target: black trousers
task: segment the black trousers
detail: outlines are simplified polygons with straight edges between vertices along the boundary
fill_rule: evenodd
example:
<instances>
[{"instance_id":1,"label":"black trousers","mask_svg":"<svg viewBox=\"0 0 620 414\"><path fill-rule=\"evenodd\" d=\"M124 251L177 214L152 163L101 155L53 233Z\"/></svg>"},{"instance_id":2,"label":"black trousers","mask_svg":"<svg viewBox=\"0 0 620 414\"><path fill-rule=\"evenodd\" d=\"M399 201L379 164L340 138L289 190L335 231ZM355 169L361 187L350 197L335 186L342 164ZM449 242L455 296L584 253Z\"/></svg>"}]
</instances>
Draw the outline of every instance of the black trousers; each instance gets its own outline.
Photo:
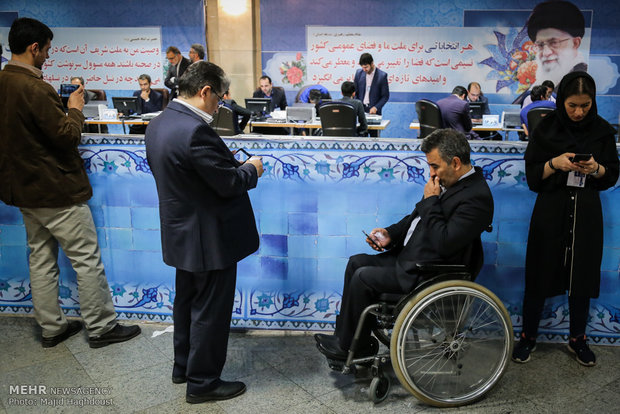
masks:
<instances>
[{"instance_id":1,"label":"black trousers","mask_svg":"<svg viewBox=\"0 0 620 414\"><path fill-rule=\"evenodd\" d=\"M176 269L176 293L173 310L174 328L173 342L174 346L174 359L173 376L187 376L187 393L195 394L204 393L217 386L226 358L227 348L236 282L236 273L237 263L225 269L199 273L194 273Z\"/></svg>"},{"instance_id":2,"label":"black trousers","mask_svg":"<svg viewBox=\"0 0 620 414\"><path fill-rule=\"evenodd\" d=\"M545 296L539 296L525 293L523 307L523 332L527 338L536 338L545 300ZM574 338L584 335L589 314L590 298L581 296L569 296L569 310L570 318L569 327L570 337Z\"/></svg>"},{"instance_id":3,"label":"black trousers","mask_svg":"<svg viewBox=\"0 0 620 414\"><path fill-rule=\"evenodd\" d=\"M336 321L335 335L339 337L341 349L349 350L361 314L366 307L377 302L380 293L405 293L399 284L396 275L396 255L388 252L376 255L360 254L350 257L345 273L342 301L339 314ZM374 320L366 321L360 340L362 346L368 339L374 324Z\"/></svg>"}]
</instances>

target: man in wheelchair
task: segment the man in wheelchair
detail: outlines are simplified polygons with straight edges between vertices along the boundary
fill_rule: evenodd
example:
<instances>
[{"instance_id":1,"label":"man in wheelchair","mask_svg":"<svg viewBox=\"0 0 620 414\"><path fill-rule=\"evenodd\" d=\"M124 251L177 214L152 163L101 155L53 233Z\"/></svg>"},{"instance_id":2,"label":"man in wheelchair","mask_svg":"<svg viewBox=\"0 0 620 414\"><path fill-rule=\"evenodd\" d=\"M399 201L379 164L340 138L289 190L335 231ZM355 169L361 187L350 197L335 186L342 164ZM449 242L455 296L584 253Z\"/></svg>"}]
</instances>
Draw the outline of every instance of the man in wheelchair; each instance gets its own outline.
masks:
<instances>
[{"instance_id":1,"label":"man in wheelchair","mask_svg":"<svg viewBox=\"0 0 620 414\"><path fill-rule=\"evenodd\" d=\"M424 196L416 205L411 214L389 227L373 229L366 241L374 250L382 253L376 255L360 254L350 257L346 270L340 312L337 318L334 335L316 334L317 347L328 359L345 362L360 316L366 307L377 302L381 293L410 293L424 278L418 274L416 265L420 263L464 264L469 262L470 245L475 242L479 242L481 233L491 224L493 216L493 198L480 168L471 166L469 145L463 133L449 129L442 129L434 132L424 139L421 149L426 155L430 171L430 178L424 188ZM356 347L355 357L367 357L377 354L379 342L371 335L372 323L367 319Z\"/></svg>"}]
</instances>

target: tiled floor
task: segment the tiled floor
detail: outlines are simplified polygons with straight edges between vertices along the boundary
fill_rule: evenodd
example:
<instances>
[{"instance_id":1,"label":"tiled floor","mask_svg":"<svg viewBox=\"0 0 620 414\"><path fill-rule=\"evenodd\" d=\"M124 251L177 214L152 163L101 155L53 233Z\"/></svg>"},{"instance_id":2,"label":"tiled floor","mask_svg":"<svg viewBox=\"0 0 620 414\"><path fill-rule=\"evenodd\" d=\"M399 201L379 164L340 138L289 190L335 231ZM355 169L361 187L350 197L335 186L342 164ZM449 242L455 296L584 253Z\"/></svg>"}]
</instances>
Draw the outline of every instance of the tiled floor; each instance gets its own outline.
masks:
<instances>
[{"instance_id":1,"label":"tiled floor","mask_svg":"<svg viewBox=\"0 0 620 414\"><path fill-rule=\"evenodd\" d=\"M141 323L143 334L129 342L98 349L89 349L84 331L52 349L42 349L38 338L39 330L31 317L0 316L0 414L44 412L61 413L132 413L297 413L401 413L434 412L440 410L422 404L402 388L394 377L391 393L386 401L375 405L365 395L370 382L364 375L344 376L329 369L324 358L316 349L310 333L271 331L236 332L231 335L227 363L223 377L228 380L239 379L247 383L247 393L232 400L194 405L187 404L184 399L185 385L173 385L170 380L172 361L172 334L161 332L170 325L149 323ZM472 413L618 413L620 405L620 347L594 347L599 363L595 368L586 368L578 365L562 344L539 344L530 364L520 365L510 363L507 372L497 385L482 401L470 406L442 410ZM44 385L48 394L17 395L14 387L19 385ZM51 387L72 387L70 396L51 395ZM90 390L101 394L84 395ZM25 406L26 401L37 406Z\"/></svg>"}]
</instances>

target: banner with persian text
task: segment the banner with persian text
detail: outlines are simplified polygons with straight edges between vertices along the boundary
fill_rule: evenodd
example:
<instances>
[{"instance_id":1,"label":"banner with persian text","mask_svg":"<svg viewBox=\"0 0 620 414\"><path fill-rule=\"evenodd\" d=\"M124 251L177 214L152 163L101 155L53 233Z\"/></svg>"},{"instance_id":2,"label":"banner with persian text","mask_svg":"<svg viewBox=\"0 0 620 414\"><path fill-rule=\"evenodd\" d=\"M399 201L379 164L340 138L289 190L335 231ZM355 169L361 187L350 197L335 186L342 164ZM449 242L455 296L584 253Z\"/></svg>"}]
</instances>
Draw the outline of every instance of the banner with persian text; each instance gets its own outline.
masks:
<instances>
[{"instance_id":1,"label":"banner with persian text","mask_svg":"<svg viewBox=\"0 0 620 414\"><path fill-rule=\"evenodd\" d=\"M147 74L152 78L152 87L163 87L164 76L161 47L161 33L159 27L86 28L63 28L53 27L54 36L47 61L43 64L44 79L58 89L61 83L69 83L72 76L82 76L85 80L87 89L138 90L138 77L142 74Z\"/></svg>"},{"instance_id":2,"label":"banner with persian text","mask_svg":"<svg viewBox=\"0 0 620 414\"><path fill-rule=\"evenodd\" d=\"M528 38L525 28L477 27L357 27L307 26L307 84L321 84L332 90L337 90L343 81L352 80L357 69L360 55L366 51L372 55L376 66L387 73L391 92L451 92L455 85L467 86L468 82L477 81L485 91L501 93L520 93L535 83L541 83L544 79L536 79L538 59L533 42ZM587 61L589 50L590 29L587 28L579 49L579 59Z\"/></svg>"}]
</instances>

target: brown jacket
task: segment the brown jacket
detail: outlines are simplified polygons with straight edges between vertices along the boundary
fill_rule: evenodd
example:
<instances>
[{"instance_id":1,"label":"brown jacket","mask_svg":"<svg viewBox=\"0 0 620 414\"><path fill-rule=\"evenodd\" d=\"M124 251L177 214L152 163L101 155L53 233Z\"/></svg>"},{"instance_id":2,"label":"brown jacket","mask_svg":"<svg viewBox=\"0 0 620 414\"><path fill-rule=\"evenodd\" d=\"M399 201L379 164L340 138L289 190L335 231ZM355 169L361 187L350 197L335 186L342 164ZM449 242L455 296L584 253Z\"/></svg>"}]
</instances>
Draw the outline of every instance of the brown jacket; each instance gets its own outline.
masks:
<instances>
[{"instance_id":1,"label":"brown jacket","mask_svg":"<svg viewBox=\"0 0 620 414\"><path fill-rule=\"evenodd\" d=\"M84 163L77 148L80 141L84 116L78 109L71 109L65 114L61 100L52 86L27 69L16 65L7 64L0 73L0 199L7 204L28 208L63 207L87 201L92 195L92 190L84 167Z\"/></svg>"}]
</instances>

